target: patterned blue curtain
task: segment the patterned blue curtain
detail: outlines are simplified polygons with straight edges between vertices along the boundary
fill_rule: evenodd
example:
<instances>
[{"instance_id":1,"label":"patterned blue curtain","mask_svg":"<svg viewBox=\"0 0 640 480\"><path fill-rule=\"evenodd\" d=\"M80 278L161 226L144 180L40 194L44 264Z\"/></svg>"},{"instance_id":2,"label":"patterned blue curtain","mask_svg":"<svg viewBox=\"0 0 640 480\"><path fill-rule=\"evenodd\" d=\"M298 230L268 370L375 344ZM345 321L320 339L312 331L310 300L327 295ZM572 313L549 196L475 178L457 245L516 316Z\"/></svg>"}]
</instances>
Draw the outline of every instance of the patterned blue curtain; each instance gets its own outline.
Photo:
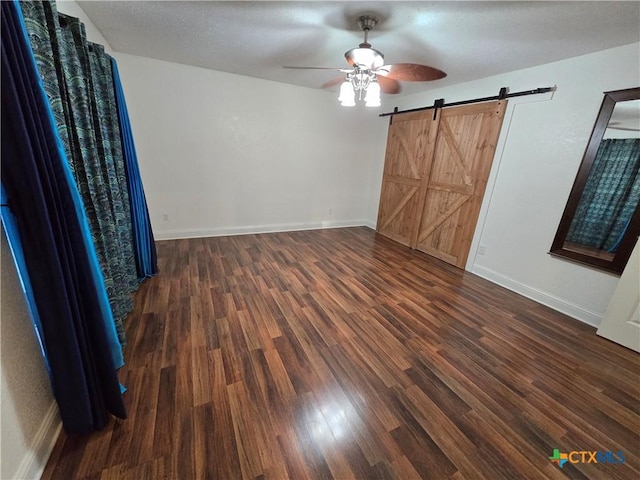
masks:
<instances>
[{"instance_id":1,"label":"patterned blue curtain","mask_svg":"<svg viewBox=\"0 0 640 480\"><path fill-rule=\"evenodd\" d=\"M91 233L104 279L120 342L125 345L123 321L133 306L131 294L138 286L130 203L113 82L111 58L102 47L87 41L84 26L78 19L57 13L55 2L35 2L21 2L29 38L70 166L84 205Z\"/></svg>"},{"instance_id":2,"label":"patterned blue curtain","mask_svg":"<svg viewBox=\"0 0 640 480\"><path fill-rule=\"evenodd\" d=\"M122 357L114 326L113 319L83 208L31 50L18 2L0 2L2 79L0 83L2 92L1 119L2 184L6 192L6 203L12 214L22 247L24 262L17 265L25 269L31 281L33 297L40 322L43 346L47 356L53 389L65 430L70 433L87 433L104 427L112 414L122 418L126 416L116 369L121 365Z\"/></svg>"},{"instance_id":3,"label":"patterned blue curtain","mask_svg":"<svg viewBox=\"0 0 640 480\"><path fill-rule=\"evenodd\" d=\"M602 141L595 159L566 240L570 242L605 250L614 251L630 220L640 200L640 139L607 139Z\"/></svg>"}]
</instances>

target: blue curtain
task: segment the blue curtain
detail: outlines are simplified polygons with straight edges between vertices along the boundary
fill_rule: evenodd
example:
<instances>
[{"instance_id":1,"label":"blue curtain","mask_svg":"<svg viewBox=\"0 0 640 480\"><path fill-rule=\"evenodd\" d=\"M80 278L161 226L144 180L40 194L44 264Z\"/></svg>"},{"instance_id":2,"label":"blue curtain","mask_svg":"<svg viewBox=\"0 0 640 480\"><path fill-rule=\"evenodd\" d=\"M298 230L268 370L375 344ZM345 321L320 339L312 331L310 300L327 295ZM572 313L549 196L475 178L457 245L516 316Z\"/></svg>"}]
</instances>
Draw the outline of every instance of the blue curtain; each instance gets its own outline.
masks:
<instances>
[{"instance_id":1,"label":"blue curtain","mask_svg":"<svg viewBox=\"0 0 640 480\"><path fill-rule=\"evenodd\" d=\"M601 143L571 225L566 241L614 252L640 200L640 139L605 139Z\"/></svg>"},{"instance_id":2,"label":"blue curtain","mask_svg":"<svg viewBox=\"0 0 640 480\"><path fill-rule=\"evenodd\" d=\"M157 272L157 256L154 239L137 159L136 151L127 108L116 62L112 57L111 61L117 109L118 113L127 180L131 210L131 217L133 226L134 244L137 271L139 279L154 276Z\"/></svg>"},{"instance_id":3,"label":"blue curtain","mask_svg":"<svg viewBox=\"0 0 640 480\"><path fill-rule=\"evenodd\" d=\"M101 46L87 41L84 26L78 19L57 13L55 2L31 2L20 2L37 65L57 124L72 172L81 196L108 294L119 338L124 347L126 341L123 321L133 307L131 292L139 285L134 252L134 240L125 164L122 149L110 57Z\"/></svg>"},{"instance_id":4,"label":"blue curtain","mask_svg":"<svg viewBox=\"0 0 640 480\"><path fill-rule=\"evenodd\" d=\"M84 212L31 50L18 3L3 1L1 5L1 89L2 93L1 122L2 183L6 191L7 204L14 216L23 248L25 266L30 279L42 329L43 342L48 358L54 395L57 401L65 430L70 433L86 433L104 427L112 414L121 418L127 418L116 370L122 363L122 356L114 348L118 344L104 285Z\"/></svg>"}]
</instances>

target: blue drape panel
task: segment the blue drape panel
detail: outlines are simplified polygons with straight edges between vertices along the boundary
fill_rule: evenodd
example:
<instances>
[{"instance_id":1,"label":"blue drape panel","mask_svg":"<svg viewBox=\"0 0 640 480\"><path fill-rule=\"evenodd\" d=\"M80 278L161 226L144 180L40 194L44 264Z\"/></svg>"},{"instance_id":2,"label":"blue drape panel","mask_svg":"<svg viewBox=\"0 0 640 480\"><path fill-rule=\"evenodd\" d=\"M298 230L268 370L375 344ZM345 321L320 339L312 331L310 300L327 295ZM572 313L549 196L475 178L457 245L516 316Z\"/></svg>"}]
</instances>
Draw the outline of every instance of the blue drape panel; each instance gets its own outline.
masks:
<instances>
[{"instance_id":1,"label":"blue drape panel","mask_svg":"<svg viewBox=\"0 0 640 480\"><path fill-rule=\"evenodd\" d=\"M146 201L139 169L136 151L123 89L121 83L116 61L111 59L115 93L122 140L122 146L125 162L133 228L136 263L138 278L150 277L157 273L157 254Z\"/></svg>"},{"instance_id":2,"label":"blue drape panel","mask_svg":"<svg viewBox=\"0 0 640 480\"><path fill-rule=\"evenodd\" d=\"M571 225L566 241L612 251L619 242L640 199L640 139L605 139L601 143Z\"/></svg>"},{"instance_id":3,"label":"blue drape panel","mask_svg":"<svg viewBox=\"0 0 640 480\"><path fill-rule=\"evenodd\" d=\"M111 414L126 419L126 411L122 400L112 345L114 339L113 320L104 289L104 283L88 233L87 223L44 90L40 80L17 2L1 2L1 30L2 90L1 121L2 183L6 189L8 206L15 217L24 252L25 260L42 326L43 339L50 367L53 391L57 401L65 430L70 433L87 433L105 426Z\"/></svg>"}]
</instances>

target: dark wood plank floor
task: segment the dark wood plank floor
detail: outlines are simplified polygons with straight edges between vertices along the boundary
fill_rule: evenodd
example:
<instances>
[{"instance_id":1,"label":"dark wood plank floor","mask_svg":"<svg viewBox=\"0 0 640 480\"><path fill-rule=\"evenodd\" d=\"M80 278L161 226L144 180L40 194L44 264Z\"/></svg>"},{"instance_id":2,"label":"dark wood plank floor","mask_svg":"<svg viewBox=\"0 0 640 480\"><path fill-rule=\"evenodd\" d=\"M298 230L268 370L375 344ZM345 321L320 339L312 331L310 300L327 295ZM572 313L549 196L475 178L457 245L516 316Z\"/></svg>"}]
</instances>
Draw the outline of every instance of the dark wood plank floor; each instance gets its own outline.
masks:
<instances>
[{"instance_id":1,"label":"dark wood plank floor","mask_svg":"<svg viewBox=\"0 0 640 480\"><path fill-rule=\"evenodd\" d=\"M640 356L597 336L592 328L484 280L399 245L364 227L356 228L158 242L160 274L143 285L135 298L135 311L126 322L129 343L120 379L128 388L125 398L130 417L127 421L114 421L103 431L88 437L60 437L43 477L59 479L331 479L364 478L399 479L640 479ZM548 459L554 451L600 451L623 452L624 463L566 463L562 469Z\"/></svg>"}]
</instances>

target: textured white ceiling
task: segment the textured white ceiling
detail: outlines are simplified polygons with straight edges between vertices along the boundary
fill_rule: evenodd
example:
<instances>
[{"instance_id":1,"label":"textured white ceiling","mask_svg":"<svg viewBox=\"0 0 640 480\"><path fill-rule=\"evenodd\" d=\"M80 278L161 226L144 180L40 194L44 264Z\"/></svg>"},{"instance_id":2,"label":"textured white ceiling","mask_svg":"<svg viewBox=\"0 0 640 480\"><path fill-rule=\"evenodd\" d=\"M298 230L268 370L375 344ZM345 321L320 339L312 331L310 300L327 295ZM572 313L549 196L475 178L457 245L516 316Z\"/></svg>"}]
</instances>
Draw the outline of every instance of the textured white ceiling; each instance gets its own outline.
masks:
<instances>
[{"instance_id":1,"label":"textured white ceiling","mask_svg":"<svg viewBox=\"0 0 640 480\"><path fill-rule=\"evenodd\" d=\"M581 2L524 1L518 2L480 1L408 2L230 1L79 1L81 7L116 51L313 88L321 88L324 82L341 74L330 71L283 70L282 65L299 65L345 67L344 52L362 42L362 34L357 24L358 15L374 13L381 21L368 38L373 47L383 52L386 64L406 62L426 64L445 71L448 75L445 79L424 83L403 83L405 93L413 93L435 87L459 83L640 41L640 2Z\"/></svg>"}]
</instances>

